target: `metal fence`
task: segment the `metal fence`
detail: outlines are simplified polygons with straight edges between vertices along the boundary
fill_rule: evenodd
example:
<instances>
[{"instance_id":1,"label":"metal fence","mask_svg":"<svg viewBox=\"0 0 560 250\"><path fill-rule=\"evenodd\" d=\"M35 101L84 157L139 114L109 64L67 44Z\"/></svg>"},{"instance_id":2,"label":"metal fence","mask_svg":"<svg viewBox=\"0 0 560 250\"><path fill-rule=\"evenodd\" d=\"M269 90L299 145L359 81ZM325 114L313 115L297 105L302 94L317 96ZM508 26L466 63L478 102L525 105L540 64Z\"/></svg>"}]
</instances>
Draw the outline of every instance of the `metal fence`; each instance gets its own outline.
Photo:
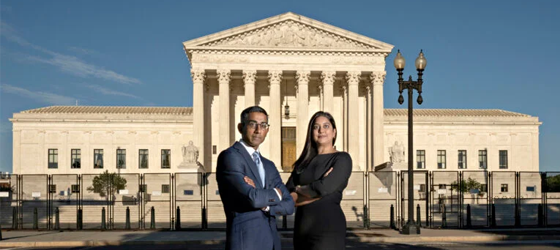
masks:
<instances>
[{"instance_id":1,"label":"metal fence","mask_svg":"<svg viewBox=\"0 0 560 250\"><path fill-rule=\"evenodd\" d=\"M126 186L106 186L103 192L93 189L94 183L101 176L91 174L13 175L0 179L0 222L3 229L27 229L48 230L71 229L107 229L132 230L143 229L188 230L222 229L226 228L226 220L214 173L158 173L130 174L117 175L126 181ZM452 171L414 171L414 219L423 227L435 228L496 227L521 227L560 226L560 172ZM375 172L353 172L344 191L341 206L350 228L401 228L408 218L408 172L379 171ZM277 217L277 226L282 229L294 229L294 215ZM282 180L286 182L291 173L280 173Z\"/></svg>"}]
</instances>

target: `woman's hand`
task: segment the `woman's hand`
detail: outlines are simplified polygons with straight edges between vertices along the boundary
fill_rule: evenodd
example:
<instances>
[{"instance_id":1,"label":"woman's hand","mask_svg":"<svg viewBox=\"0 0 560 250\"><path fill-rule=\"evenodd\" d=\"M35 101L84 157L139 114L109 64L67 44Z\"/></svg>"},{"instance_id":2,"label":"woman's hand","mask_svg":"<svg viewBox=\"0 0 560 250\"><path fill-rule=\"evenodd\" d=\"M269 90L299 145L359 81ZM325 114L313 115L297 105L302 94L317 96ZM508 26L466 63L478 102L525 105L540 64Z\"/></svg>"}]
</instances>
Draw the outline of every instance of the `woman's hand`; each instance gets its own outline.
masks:
<instances>
[{"instance_id":1,"label":"woman's hand","mask_svg":"<svg viewBox=\"0 0 560 250\"><path fill-rule=\"evenodd\" d=\"M253 180L250 178L246 176L245 175L244 180L246 183L254 188L256 188L256 186Z\"/></svg>"},{"instance_id":2,"label":"woman's hand","mask_svg":"<svg viewBox=\"0 0 560 250\"><path fill-rule=\"evenodd\" d=\"M296 202L298 198L298 194L295 192L291 192L290 194L294 202Z\"/></svg>"},{"instance_id":3,"label":"woman's hand","mask_svg":"<svg viewBox=\"0 0 560 250\"><path fill-rule=\"evenodd\" d=\"M316 198L311 198L303 196L299 196L295 201L295 205L296 207L301 206L303 206L314 202L320 199L320 197Z\"/></svg>"},{"instance_id":4,"label":"woman's hand","mask_svg":"<svg viewBox=\"0 0 560 250\"><path fill-rule=\"evenodd\" d=\"M327 177L333 170L333 167L331 167L323 176L323 177Z\"/></svg>"}]
</instances>

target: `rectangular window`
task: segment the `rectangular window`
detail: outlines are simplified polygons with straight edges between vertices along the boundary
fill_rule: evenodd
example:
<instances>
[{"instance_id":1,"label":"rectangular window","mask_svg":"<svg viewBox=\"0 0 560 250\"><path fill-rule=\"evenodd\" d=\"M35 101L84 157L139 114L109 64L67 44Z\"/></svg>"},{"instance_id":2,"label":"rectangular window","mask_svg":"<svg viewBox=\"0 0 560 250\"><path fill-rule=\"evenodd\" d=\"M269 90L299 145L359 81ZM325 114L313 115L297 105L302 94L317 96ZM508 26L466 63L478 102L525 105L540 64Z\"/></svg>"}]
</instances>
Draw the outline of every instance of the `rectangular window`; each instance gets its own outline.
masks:
<instances>
[{"instance_id":1,"label":"rectangular window","mask_svg":"<svg viewBox=\"0 0 560 250\"><path fill-rule=\"evenodd\" d=\"M446 184L439 184L438 187L440 189L446 189Z\"/></svg>"},{"instance_id":2,"label":"rectangular window","mask_svg":"<svg viewBox=\"0 0 560 250\"><path fill-rule=\"evenodd\" d=\"M488 192L487 184L481 184L480 192Z\"/></svg>"},{"instance_id":3,"label":"rectangular window","mask_svg":"<svg viewBox=\"0 0 560 250\"><path fill-rule=\"evenodd\" d=\"M417 169L425 169L425 150L417 150Z\"/></svg>"},{"instance_id":4,"label":"rectangular window","mask_svg":"<svg viewBox=\"0 0 560 250\"><path fill-rule=\"evenodd\" d=\"M501 192L508 192L508 184L501 184Z\"/></svg>"},{"instance_id":5,"label":"rectangular window","mask_svg":"<svg viewBox=\"0 0 560 250\"><path fill-rule=\"evenodd\" d=\"M461 169L466 169L467 167L467 151L465 150L459 150L458 153L458 168Z\"/></svg>"},{"instance_id":6,"label":"rectangular window","mask_svg":"<svg viewBox=\"0 0 560 250\"><path fill-rule=\"evenodd\" d=\"M500 150L499 153L499 168L502 169L508 169L508 154L507 150Z\"/></svg>"},{"instance_id":7,"label":"rectangular window","mask_svg":"<svg viewBox=\"0 0 560 250\"><path fill-rule=\"evenodd\" d=\"M420 184L420 188L419 192L426 192L426 185L424 184Z\"/></svg>"},{"instance_id":8,"label":"rectangular window","mask_svg":"<svg viewBox=\"0 0 560 250\"><path fill-rule=\"evenodd\" d=\"M444 150L438 150L437 153L437 159L438 169L445 169L446 167L446 151Z\"/></svg>"},{"instance_id":9,"label":"rectangular window","mask_svg":"<svg viewBox=\"0 0 560 250\"><path fill-rule=\"evenodd\" d=\"M487 150L479 150L479 157L478 155L479 161L479 168L482 169L486 169L487 167Z\"/></svg>"},{"instance_id":10,"label":"rectangular window","mask_svg":"<svg viewBox=\"0 0 560 250\"><path fill-rule=\"evenodd\" d=\"M104 164L103 157L103 149L94 149L94 169L103 169Z\"/></svg>"},{"instance_id":11,"label":"rectangular window","mask_svg":"<svg viewBox=\"0 0 560 250\"><path fill-rule=\"evenodd\" d=\"M170 193L170 185L166 184L163 184L162 186L161 193Z\"/></svg>"},{"instance_id":12,"label":"rectangular window","mask_svg":"<svg viewBox=\"0 0 560 250\"><path fill-rule=\"evenodd\" d=\"M161 154L161 168L165 168L166 169L170 168L170 149L162 149Z\"/></svg>"},{"instance_id":13,"label":"rectangular window","mask_svg":"<svg viewBox=\"0 0 560 250\"><path fill-rule=\"evenodd\" d=\"M529 192L535 192L536 187L534 186L526 186L526 191Z\"/></svg>"},{"instance_id":14,"label":"rectangular window","mask_svg":"<svg viewBox=\"0 0 560 250\"><path fill-rule=\"evenodd\" d=\"M71 168L76 169L80 169L81 167L81 149L71 149Z\"/></svg>"},{"instance_id":15,"label":"rectangular window","mask_svg":"<svg viewBox=\"0 0 560 250\"><path fill-rule=\"evenodd\" d=\"M48 168L51 169L57 169L58 167L58 149L48 149Z\"/></svg>"},{"instance_id":16,"label":"rectangular window","mask_svg":"<svg viewBox=\"0 0 560 250\"><path fill-rule=\"evenodd\" d=\"M139 168L142 169L146 169L150 166L148 164L149 162L149 153L148 149L140 149L139 152Z\"/></svg>"},{"instance_id":17,"label":"rectangular window","mask_svg":"<svg viewBox=\"0 0 560 250\"><path fill-rule=\"evenodd\" d=\"M116 161L117 165L117 169L126 169L126 149L117 149L117 156Z\"/></svg>"}]
</instances>

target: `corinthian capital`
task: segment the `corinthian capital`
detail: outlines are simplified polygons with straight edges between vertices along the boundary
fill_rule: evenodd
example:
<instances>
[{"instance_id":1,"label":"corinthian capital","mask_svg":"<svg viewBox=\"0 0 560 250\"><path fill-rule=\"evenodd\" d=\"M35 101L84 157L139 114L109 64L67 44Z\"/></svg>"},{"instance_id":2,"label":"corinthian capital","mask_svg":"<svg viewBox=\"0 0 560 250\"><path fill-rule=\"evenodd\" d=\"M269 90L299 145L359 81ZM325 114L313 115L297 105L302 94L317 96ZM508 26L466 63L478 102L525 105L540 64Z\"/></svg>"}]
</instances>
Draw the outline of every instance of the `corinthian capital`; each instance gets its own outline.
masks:
<instances>
[{"instance_id":1,"label":"corinthian capital","mask_svg":"<svg viewBox=\"0 0 560 250\"><path fill-rule=\"evenodd\" d=\"M206 72L202 69L191 69L191 76L193 80L193 83L203 83L206 76L205 73Z\"/></svg>"},{"instance_id":2,"label":"corinthian capital","mask_svg":"<svg viewBox=\"0 0 560 250\"><path fill-rule=\"evenodd\" d=\"M347 72L346 77L347 81L349 85L355 85L359 84L361 75L361 72L359 71L349 71L351 72Z\"/></svg>"},{"instance_id":3,"label":"corinthian capital","mask_svg":"<svg viewBox=\"0 0 560 250\"><path fill-rule=\"evenodd\" d=\"M310 71L302 70L296 72L296 77L298 85L306 85L309 83Z\"/></svg>"},{"instance_id":4,"label":"corinthian capital","mask_svg":"<svg viewBox=\"0 0 560 250\"><path fill-rule=\"evenodd\" d=\"M229 69L218 69L217 71L217 75L218 81L220 84L225 83L229 83L230 79L230 77L231 71Z\"/></svg>"},{"instance_id":5,"label":"corinthian capital","mask_svg":"<svg viewBox=\"0 0 560 250\"><path fill-rule=\"evenodd\" d=\"M257 71L255 70L244 70L243 73L243 79L245 84L249 83L253 83L254 84L256 80Z\"/></svg>"},{"instance_id":6,"label":"corinthian capital","mask_svg":"<svg viewBox=\"0 0 560 250\"><path fill-rule=\"evenodd\" d=\"M380 71L376 72L373 72L370 77L371 81L373 84L374 85L383 85L385 79L386 73L385 71Z\"/></svg>"},{"instance_id":7,"label":"corinthian capital","mask_svg":"<svg viewBox=\"0 0 560 250\"><path fill-rule=\"evenodd\" d=\"M334 71L323 71L321 74L321 78L323 82L323 85L333 85L335 80L336 72Z\"/></svg>"},{"instance_id":8,"label":"corinthian capital","mask_svg":"<svg viewBox=\"0 0 560 250\"><path fill-rule=\"evenodd\" d=\"M273 83L275 84L279 84L282 80L282 71L278 70L272 70L274 71L269 71L268 77L271 84Z\"/></svg>"}]
</instances>

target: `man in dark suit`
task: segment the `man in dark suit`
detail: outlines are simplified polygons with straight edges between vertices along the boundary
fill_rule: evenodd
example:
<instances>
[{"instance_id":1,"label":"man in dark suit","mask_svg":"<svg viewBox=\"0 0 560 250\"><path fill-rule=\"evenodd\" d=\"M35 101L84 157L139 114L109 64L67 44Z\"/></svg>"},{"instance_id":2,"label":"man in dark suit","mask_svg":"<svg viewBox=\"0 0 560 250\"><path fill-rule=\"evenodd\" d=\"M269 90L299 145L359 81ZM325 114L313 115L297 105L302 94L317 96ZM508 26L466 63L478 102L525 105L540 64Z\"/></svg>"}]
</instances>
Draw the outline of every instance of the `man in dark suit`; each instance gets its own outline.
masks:
<instances>
[{"instance_id":1,"label":"man in dark suit","mask_svg":"<svg viewBox=\"0 0 560 250\"><path fill-rule=\"evenodd\" d=\"M294 213L294 201L283 183L274 163L260 155L259 146L265 139L269 129L268 116L265 110L257 106L246 108L241 114L241 121L238 125L238 129L243 138L227 149L221 152L218 158L216 175L219 191L227 218L226 245L226 250L281 250L280 238L276 229L276 216L287 215ZM281 145L271 145L276 147Z\"/></svg>"}]
</instances>

